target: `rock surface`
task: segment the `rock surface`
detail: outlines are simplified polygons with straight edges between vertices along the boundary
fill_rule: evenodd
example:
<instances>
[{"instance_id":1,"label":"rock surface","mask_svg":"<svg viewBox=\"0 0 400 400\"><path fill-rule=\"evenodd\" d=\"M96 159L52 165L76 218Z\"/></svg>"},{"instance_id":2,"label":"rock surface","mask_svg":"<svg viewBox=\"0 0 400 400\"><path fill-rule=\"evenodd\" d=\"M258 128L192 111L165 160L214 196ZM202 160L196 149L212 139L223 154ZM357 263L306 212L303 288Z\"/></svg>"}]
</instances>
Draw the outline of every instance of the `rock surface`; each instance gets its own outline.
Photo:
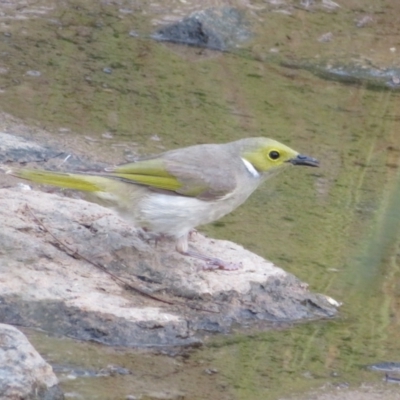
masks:
<instances>
[{"instance_id":1,"label":"rock surface","mask_svg":"<svg viewBox=\"0 0 400 400\"><path fill-rule=\"evenodd\" d=\"M58 381L50 365L45 362L28 341L24 334L12 326L0 324L0 398L5 400L8 399L25 399L23 400L43 399L50 400L63 399L64 397L58 386Z\"/></svg>"},{"instance_id":2,"label":"rock surface","mask_svg":"<svg viewBox=\"0 0 400 400\"><path fill-rule=\"evenodd\" d=\"M0 317L3 322L40 328L50 332L85 340L92 340L106 344L137 347L199 344L203 332L229 332L233 325L245 325L254 321L277 322L288 322L333 316L337 309L326 296L310 293L305 284L271 263L231 242L213 240L197 234L191 244L198 252L242 264L239 271L204 271L200 261L176 253L173 244L165 239L156 244L143 239L134 228L110 210L86 201L28 189L28 185L17 187L17 180L10 184L9 175L0 175L0 219L2 227L0 235ZM165 300L161 301L144 296L143 292Z\"/></svg>"}]
</instances>

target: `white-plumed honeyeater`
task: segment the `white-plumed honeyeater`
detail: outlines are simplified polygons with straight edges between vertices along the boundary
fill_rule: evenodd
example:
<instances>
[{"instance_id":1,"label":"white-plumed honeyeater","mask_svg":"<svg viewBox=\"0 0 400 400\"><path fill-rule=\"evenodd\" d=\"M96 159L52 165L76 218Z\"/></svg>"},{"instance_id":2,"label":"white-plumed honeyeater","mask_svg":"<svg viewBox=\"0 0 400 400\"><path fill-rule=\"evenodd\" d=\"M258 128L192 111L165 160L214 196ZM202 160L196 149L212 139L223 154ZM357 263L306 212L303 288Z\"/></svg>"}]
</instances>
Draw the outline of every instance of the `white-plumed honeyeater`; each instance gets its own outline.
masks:
<instances>
[{"instance_id":1,"label":"white-plumed honeyeater","mask_svg":"<svg viewBox=\"0 0 400 400\"><path fill-rule=\"evenodd\" d=\"M229 213L245 202L261 183L279 171L291 165L319 166L318 161L310 157L301 155L296 151L274 140L262 137L244 139L224 144L211 144L197 145L170 151L105 170L105 172L65 173L21 168L9 171L12 175L35 182L88 192L101 204L114 208L137 227L154 234L174 238L178 252L205 260L210 268L235 269L234 265L225 263L221 260L201 255L189 249L188 238L190 231L196 227L216 220Z\"/></svg>"}]
</instances>

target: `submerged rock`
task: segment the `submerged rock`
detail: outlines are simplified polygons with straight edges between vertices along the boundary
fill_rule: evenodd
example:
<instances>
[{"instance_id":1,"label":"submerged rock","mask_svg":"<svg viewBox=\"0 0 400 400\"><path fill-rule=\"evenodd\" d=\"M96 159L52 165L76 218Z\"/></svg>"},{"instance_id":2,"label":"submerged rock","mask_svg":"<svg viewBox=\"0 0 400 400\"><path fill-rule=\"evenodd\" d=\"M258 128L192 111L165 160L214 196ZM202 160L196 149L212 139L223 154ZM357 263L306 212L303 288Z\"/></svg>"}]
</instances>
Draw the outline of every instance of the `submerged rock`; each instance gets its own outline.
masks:
<instances>
[{"instance_id":1,"label":"submerged rock","mask_svg":"<svg viewBox=\"0 0 400 400\"><path fill-rule=\"evenodd\" d=\"M41 399L54 400L63 399L64 397L58 385L58 381L50 365L46 363L29 342L23 333L11 326L0 323L0 387L1 399L23 399L28 400Z\"/></svg>"},{"instance_id":2,"label":"submerged rock","mask_svg":"<svg viewBox=\"0 0 400 400\"><path fill-rule=\"evenodd\" d=\"M214 50L226 51L251 38L251 32L248 25L245 20L243 12L231 7L226 6L219 8L211 8L195 12L177 23L161 28L151 37L159 41L165 41L184 44L192 46L202 47Z\"/></svg>"},{"instance_id":3,"label":"submerged rock","mask_svg":"<svg viewBox=\"0 0 400 400\"><path fill-rule=\"evenodd\" d=\"M104 368L97 370L92 369L88 368L76 367L68 365L63 365L55 364L52 369L59 375L61 380L66 379L72 379L85 377L89 378L96 377L106 377L120 375L131 375L132 371L117 365L108 365Z\"/></svg>"},{"instance_id":4,"label":"submerged rock","mask_svg":"<svg viewBox=\"0 0 400 400\"><path fill-rule=\"evenodd\" d=\"M304 69L324 79L336 81L343 83L363 85L370 89L389 89L396 90L400 89L400 68L375 68L370 66L337 64L333 65L328 63L318 63L299 61L283 61L282 65L289 68Z\"/></svg>"},{"instance_id":5,"label":"submerged rock","mask_svg":"<svg viewBox=\"0 0 400 400\"><path fill-rule=\"evenodd\" d=\"M373 371L388 372L400 372L400 362L378 362L378 363L367 365L366 368Z\"/></svg>"},{"instance_id":6,"label":"submerged rock","mask_svg":"<svg viewBox=\"0 0 400 400\"><path fill-rule=\"evenodd\" d=\"M0 219L2 223L0 261L0 279L8 285L0 285L0 319L5 322L40 328L50 332L111 345L136 347L186 345L201 343L204 332L220 333L230 331L232 327L262 321L266 323L289 322L333 316L336 312L335 304L326 296L310 293L304 283L271 263L231 242L209 239L198 233L191 244L200 253L223 258L228 262L242 262L242 268L237 271L203 271L201 261L177 254L171 241L165 240L154 243L146 241L139 232L110 210L89 202L34 190L18 189L7 180L8 187L0 188ZM8 175L0 174L0 187L2 178L11 179Z\"/></svg>"}]
</instances>

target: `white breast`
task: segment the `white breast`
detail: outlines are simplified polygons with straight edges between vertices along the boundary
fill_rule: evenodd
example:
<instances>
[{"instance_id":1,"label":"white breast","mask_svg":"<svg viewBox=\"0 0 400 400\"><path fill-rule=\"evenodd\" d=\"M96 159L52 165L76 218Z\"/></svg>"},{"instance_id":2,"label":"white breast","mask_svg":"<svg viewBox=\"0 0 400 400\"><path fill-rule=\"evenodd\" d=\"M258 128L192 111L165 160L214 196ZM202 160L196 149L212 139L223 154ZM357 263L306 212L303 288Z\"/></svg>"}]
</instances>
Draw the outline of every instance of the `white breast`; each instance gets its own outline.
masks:
<instances>
[{"instance_id":1,"label":"white breast","mask_svg":"<svg viewBox=\"0 0 400 400\"><path fill-rule=\"evenodd\" d=\"M212 222L231 212L246 200L253 190L248 193L242 193L239 195L235 193L216 201L205 201L190 197L169 195L158 193L152 193L141 201L138 208L140 209L140 218L135 218L140 225L147 228L156 233L159 233L178 238L186 234L195 227Z\"/></svg>"}]
</instances>

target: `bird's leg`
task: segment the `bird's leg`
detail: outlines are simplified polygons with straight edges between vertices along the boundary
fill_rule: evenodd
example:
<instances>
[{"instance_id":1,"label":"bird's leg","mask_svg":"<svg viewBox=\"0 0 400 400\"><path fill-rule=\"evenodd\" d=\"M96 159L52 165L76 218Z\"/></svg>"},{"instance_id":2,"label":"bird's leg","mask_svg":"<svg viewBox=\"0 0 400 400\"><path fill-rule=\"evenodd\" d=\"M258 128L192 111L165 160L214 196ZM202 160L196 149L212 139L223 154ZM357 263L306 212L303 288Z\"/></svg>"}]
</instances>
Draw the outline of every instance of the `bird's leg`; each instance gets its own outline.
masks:
<instances>
[{"instance_id":1,"label":"bird's leg","mask_svg":"<svg viewBox=\"0 0 400 400\"><path fill-rule=\"evenodd\" d=\"M214 270L218 269L230 271L236 270L240 269L242 265L230 262L225 262L225 261L215 257L210 257L193 251L188 248L188 235L184 235L177 240L176 245L176 249L179 253L183 255L188 256L202 260L206 262L202 269L207 270Z\"/></svg>"},{"instance_id":2,"label":"bird's leg","mask_svg":"<svg viewBox=\"0 0 400 400\"><path fill-rule=\"evenodd\" d=\"M188 239L189 241L193 241L198 231L195 229L193 229L189 231L188 235Z\"/></svg>"}]
</instances>

